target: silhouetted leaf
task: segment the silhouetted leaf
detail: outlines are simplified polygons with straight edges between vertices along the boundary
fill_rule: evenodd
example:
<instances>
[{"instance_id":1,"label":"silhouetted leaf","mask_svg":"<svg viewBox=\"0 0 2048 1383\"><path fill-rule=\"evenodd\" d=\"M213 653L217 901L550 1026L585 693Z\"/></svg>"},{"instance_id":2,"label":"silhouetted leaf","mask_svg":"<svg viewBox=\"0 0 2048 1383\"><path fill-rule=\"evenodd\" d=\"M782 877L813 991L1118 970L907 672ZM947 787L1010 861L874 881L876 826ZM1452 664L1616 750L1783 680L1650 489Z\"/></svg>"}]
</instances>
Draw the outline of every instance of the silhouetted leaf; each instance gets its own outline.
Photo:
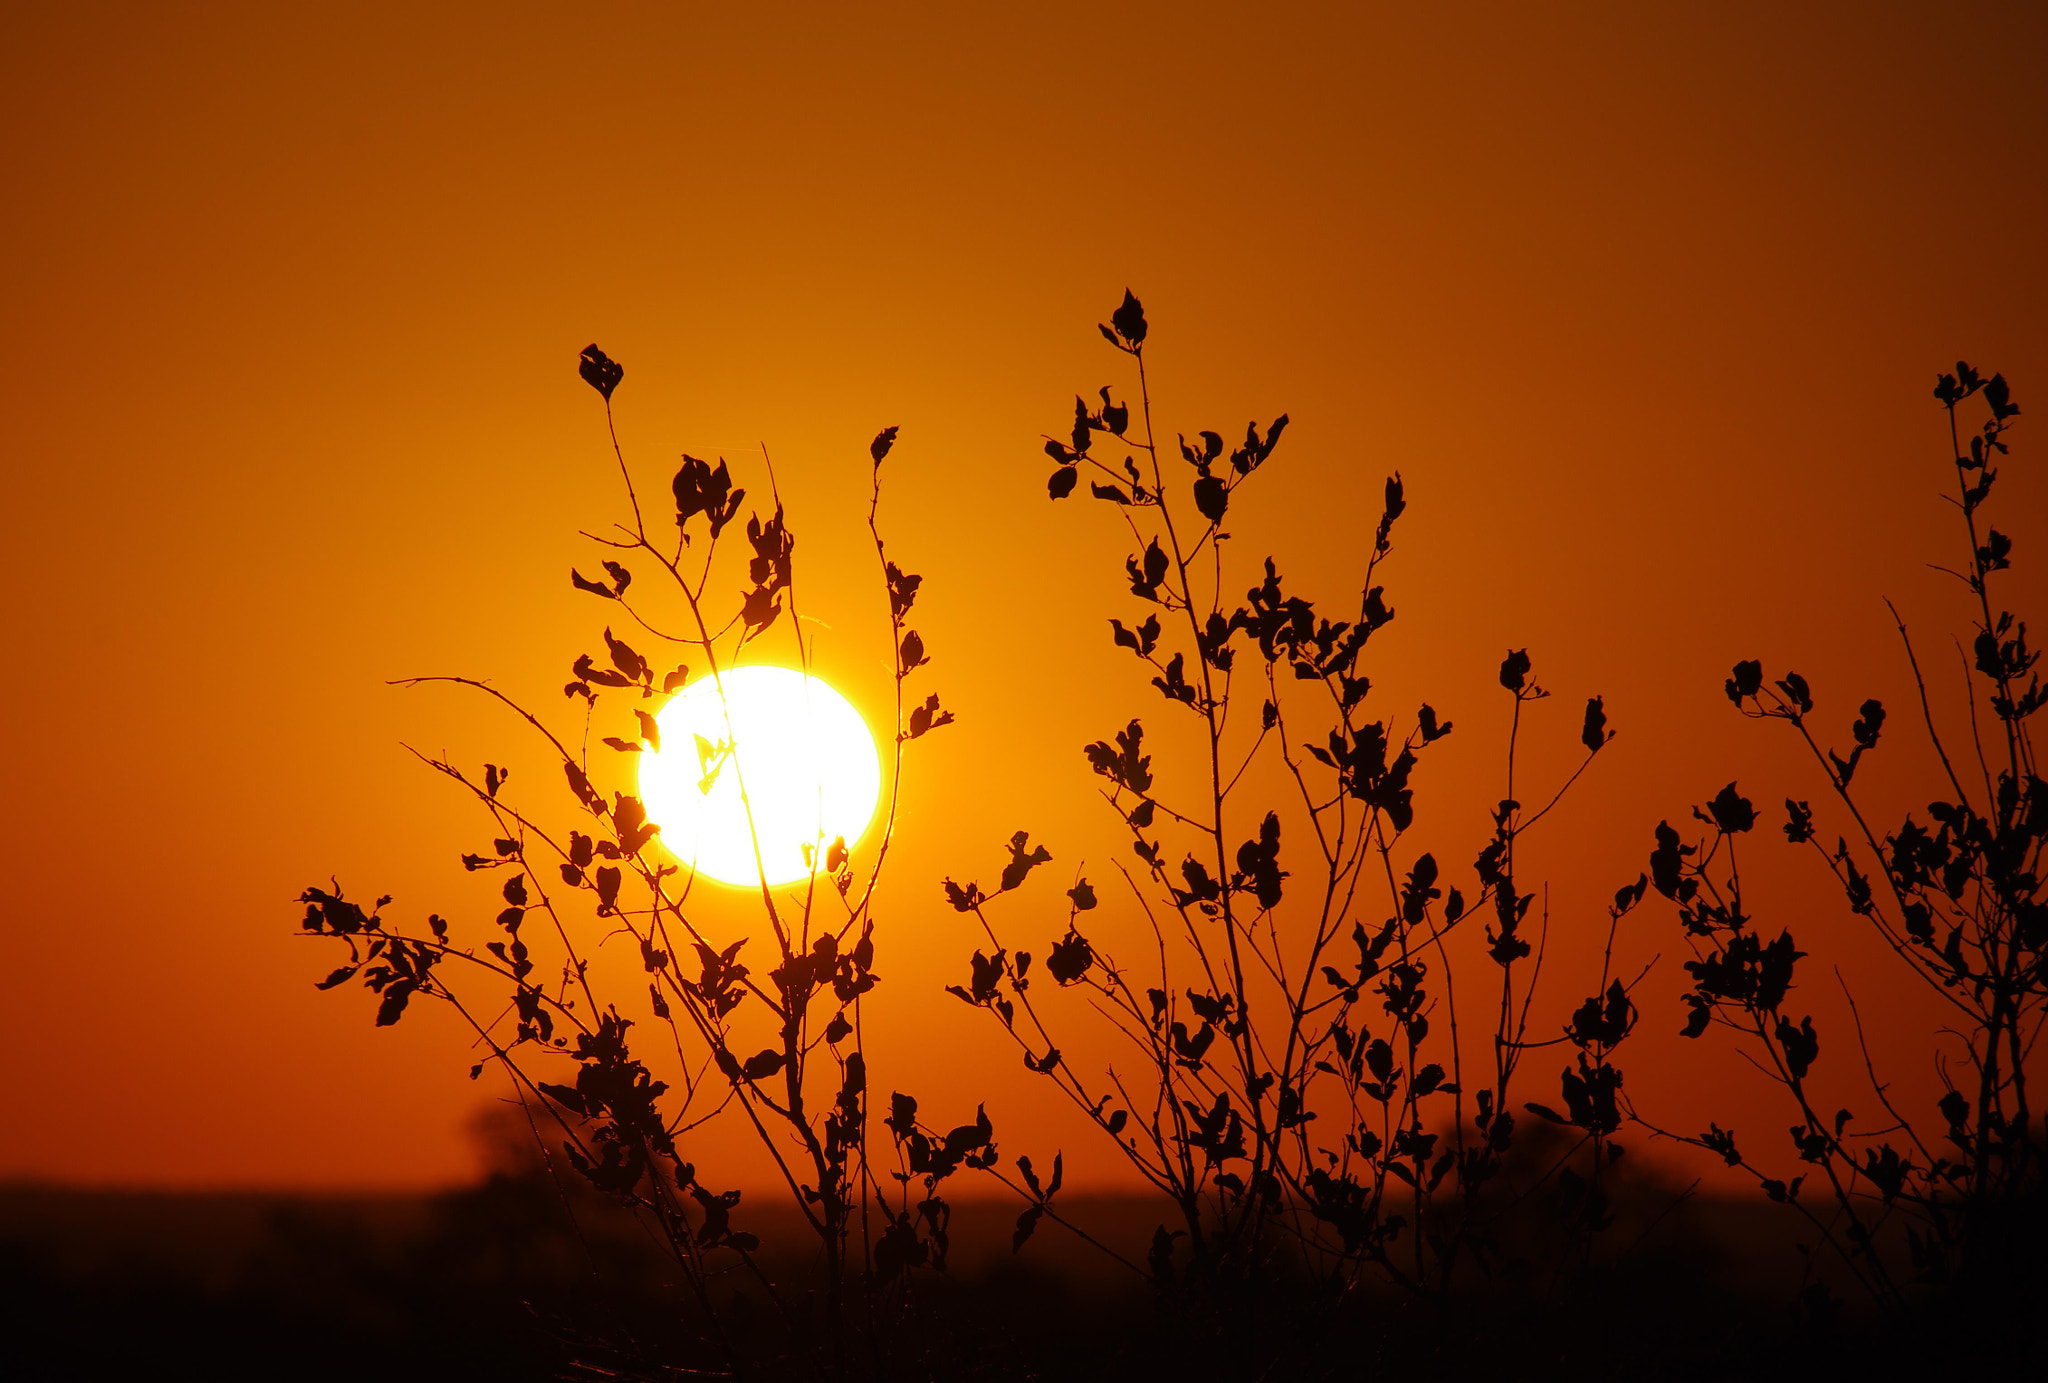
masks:
<instances>
[{"instance_id":1,"label":"silhouetted leaf","mask_svg":"<svg viewBox=\"0 0 2048 1383\"><path fill-rule=\"evenodd\" d=\"M1784 828L1789 843L1798 844L1810 841L1813 837L1811 807L1805 802L1787 798L1785 802L1789 818Z\"/></svg>"},{"instance_id":2,"label":"silhouetted leaf","mask_svg":"<svg viewBox=\"0 0 2048 1383\"><path fill-rule=\"evenodd\" d=\"M748 1079L756 1082L770 1078L782 1069L786 1063L785 1053L768 1047L746 1059L741 1068L742 1074Z\"/></svg>"},{"instance_id":3,"label":"silhouetted leaf","mask_svg":"<svg viewBox=\"0 0 2048 1383\"><path fill-rule=\"evenodd\" d=\"M1612 736L1612 732L1607 731L1603 697L1597 696L1588 699L1582 732L1582 742L1590 752L1599 750Z\"/></svg>"},{"instance_id":4,"label":"silhouetted leaf","mask_svg":"<svg viewBox=\"0 0 2048 1383\"><path fill-rule=\"evenodd\" d=\"M1129 415L1127 406L1111 403L1109 389L1105 386L1099 392L1103 402L1101 417L1103 428L1114 435L1121 437L1127 429Z\"/></svg>"},{"instance_id":5,"label":"silhouetted leaf","mask_svg":"<svg viewBox=\"0 0 2048 1383\"><path fill-rule=\"evenodd\" d=\"M906 673L923 665L929 661L921 638L915 630L905 632L899 650L901 669Z\"/></svg>"},{"instance_id":6,"label":"silhouetted leaf","mask_svg":"<svg viewBox=\"0 0 2048 1383\"><path fill-rule=\"evenodd\" d=\"M672 482L672 491L677 509L677 523L680 528L699 513L707 516L711 538L716 539L737 513L745 495L744 489L733 489L727 464L721 459L715 468L702 460L686 454Z\"/></svg>"},{"instance_id":7,"label":"silhouetted leaf","mask_svg":"<svg viewBox=\"0 0 2048 1383\"><path fill-rule=\"evenodd\" d=\"M1500 685L1512 692L1520 692L1525 686L1532 665L1526 650L1509 651L1502 664L1499 673Z\"/></svg>"},{"instance_id":8,"label":"silhouetted leaf","mask_svg":"<svg viewBox=\"0 0 2048 1383\"><path fill-rule=\"evenodd\" d=\"M1134 347L1143 344L1147 333L1147 325L1140 301L1127 289L1122 303L1112 316L1111 324L1118 336Z\"/></svg>"},{"instance_id":9,"label":"silhouetted leaf","mask_svg":"<svg viewBox=\"0 0 2048 1383\"><path fill-rule=\"evenodd\" d=\"M400 981L385 989L374 1024L379 1027L395 1024L406 1008L414 987L410 982Z\"/></svg>"},{"instance_id":10,"label":"silhouetted leaf","mask_svg":"<svg viewBox=\"0 0 2048 1383\"><path fill-rule=\"evenodd\" d=\"M907 737L911 739L919 738L930 730L954 722L952 711L940 709L938 694L934 693L928 696L923 704L913 708L910 714Z\"/></svg>"},{"instance_id":11,"label":"silhouetted leaf","mask_svg":"<svg viewBox=\"0 0 2048 1383\"><path fill-rule=\"evenodd\" d=\"M2001 422L2020 413L2020 409L2010 401L2009 387L2001 374L1996 374L1983 386L1985 397L1991 409L1994 421Z\"/></svg>"},{"instance_id":12,"label":"silhouetted leaf","mask_svg":"<svg viewBox=\"0 0 2048 1383\"><path fill-rule=\"evenodd\" d=\"M1276 813L1269 812L1262 822L1259 837L1240 846L1236 855L1236 865L1257 897L1261 907L1269 909L1277 906L1281 900L1285 872L1278 869L1278 855L1280 839L1280 824Z\"/></svg>"},{"instance_id":13,"label":"silhouetted leaf","mask_svg":"<svg viewBox=\"0 0 2048 1383\"><path fill-rule=\"evenodd\" d=\"M588 1115L593 1112L586 1104L583 1096L575 1089L559 1084L540 1082L535 1085L540 1092L572 1112L581 1115Z\"/></svg>"},{"instance_id":14,"label":"silhouetted leaf","mask_svg":"<svg viewBox=\"0 0 2048 1383\"><path fill-rule=\"evenodd\" d=\"M1083 977L1094 962L1094 954L1089 943L1070 926L1065 937L1053 946L1046 962L1047 968L1057 983L1064 985L1075 983Z\"/></svg>"},{"instance_id":15,"label":"silhouetted leaf","mask_svg":"<svg viewBox=\"0 0 2048 1383\"><path fill-rule=\"evenodd\" d=\"M1386 480L1384 490L1384 508L1376 530L1375 550L1378 555L1385 556L1390 550L1390 536L1393 525L1405 511L1406 506L1404 486L1401 475L1397 472ZM1276 422L1273 441L1277 439L1280 424Z\"/></svg>"},{"instance_id":16,"label":"silhouetted leaf","mask_svg":"<svg viewBox=\"0 0 2048 1383\"><path fill-rule=\"evenodd\" d=\"M1001 875L999 886L1004 892L1018 887L1032 868L1051 859L1050 853L1041 845L1033 849L1027 849L1029 843L1028 832L1017 831L1008 844L1011 856Z\"/></svg>"},{"instance_id":17,"label":"silhouetted leaf","mask_svg":"<svg viewBox=\"0 0 2048 1383\"><path fill-rule=\"evenodd\" d=\"M1709 805L1713 823L1722 830L1731 834L1747 832L1754 826L1755 814L1751 802L1736 792L1735 784L1730 782Z\"/></svg>"},{"instance_id":18,"label":"silhouetted leaf","mask_svg":"<svg viewBox=\"0 0 2048 1383\"><path fill-rule=\"evenodd\" d=\"M1743 700L1755 696L1762 686L1763 670L1759 660L1746 660L1735 664L1731 677L1726 681L1724 689L1731 702L1739 706Z\"/></svg>"},{"instance_id":19,"label":"silhouetted leaf","mask_svg":"<svg viewBox=\"0 0 2048 1383\"><path fill-rule=\"evenodd\" d=\"M1819 1049L1819 1041L1810 1015L1795 1028L1788 1019L1780 1017L1775 1034L1783 1052L1787 1068L1795 1080L1804 1078L1817 1058Z\"/></svg>"},{"instance_id":20,"label":"silhouetted leaf","mask_svg":"<svg viewBox=\"0 0 2048 1383\"><path fill-rule=\"evenodd\" d=\"M590 785L588 778L583 769L574 762L564 760L564 767L566 776L572 791L585 806L594 808L601 805L601 800Z\"/></svg>"},{"instance_id":21,"label":"silhouetted leaf","mask_svg":"<svg viewBox=\"0 0 2048 1383\"><path fill-rule=\"evenodd\" d=\"M582 350L579 365L579 373L582 379L596 389L608 403L614 390L623 378L623 368L611 359L593 343Z\"/></svg>"},{"instance_id":22,"label":"silhouetted leaf","mask_svg":"<svg viewBox=\"0 0 2048 1383\"><path fill-rule=\"evenodd\" d=\"M1152 539L1142 557L1127 558L1126 566L1133 594L1148 600L1159 601L1159 588L1168 571L1169 559L1157 540Z\"/></svg>"},{"instance_id":23,"label":"silhouetted leaf","mask_svg":"<svg viewBox=\"0 0 2048 1383\"><path fill-rule=\"evenodd\" d=\"M892 616L899 620L909 612L914 605L923 580L920 575L904 572L893 562L886 562L885 575L890 597Z\"/></svg>"},{"instance_id":24,"label":"silhouetted leaf","mask_svg":"<svg viewBox=\"0 0 2048 1383\"><path fill-rule=\"evenodd\" d=\"M781 612L781 603L767 587L758 587L744 597L741 613L742 620L756 633L766 630L774 622Z\"/></svg>"},{"instance_id":25,"label":"silhouetted leaf","mask_svg":"<svg viewBox=\"0 0 2048 1383\"><path fill-rule=\"evenodd\" d=\"M573 667L572 672L580 681L608 687L621 688L631 686L632 682L622 673L595 667L588 655L580 655Z\"/></svg>"}]
</instances>

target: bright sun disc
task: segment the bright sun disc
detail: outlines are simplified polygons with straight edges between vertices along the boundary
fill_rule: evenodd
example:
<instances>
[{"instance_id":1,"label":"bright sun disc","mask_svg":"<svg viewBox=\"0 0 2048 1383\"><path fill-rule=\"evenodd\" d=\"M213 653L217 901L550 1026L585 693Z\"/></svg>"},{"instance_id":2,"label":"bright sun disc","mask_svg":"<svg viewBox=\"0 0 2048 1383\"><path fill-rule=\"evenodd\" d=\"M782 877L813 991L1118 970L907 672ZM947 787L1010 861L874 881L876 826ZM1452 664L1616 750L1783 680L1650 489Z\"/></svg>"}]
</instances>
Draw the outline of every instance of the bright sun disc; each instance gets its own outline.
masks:
<instances>
[{"instance_id":1,"label":"bright sun disc","mask_svg":"<svg viewBox=\"0 0 2048 1383\"><path fill-rule=\"evenodd\" d=\"M736 885L783 884L805 879L812 871L804 856L807 845L822 870L825 848L838 836L853 844L869 824L879 798L881 774L875 742L857 710L828 684L791 668L751 665L698 679L668 701L656 716L662 750L640 755L639 791L650 821L661 825L660 841L671 854L713 880Z\"/></svg>"}]
</instances>

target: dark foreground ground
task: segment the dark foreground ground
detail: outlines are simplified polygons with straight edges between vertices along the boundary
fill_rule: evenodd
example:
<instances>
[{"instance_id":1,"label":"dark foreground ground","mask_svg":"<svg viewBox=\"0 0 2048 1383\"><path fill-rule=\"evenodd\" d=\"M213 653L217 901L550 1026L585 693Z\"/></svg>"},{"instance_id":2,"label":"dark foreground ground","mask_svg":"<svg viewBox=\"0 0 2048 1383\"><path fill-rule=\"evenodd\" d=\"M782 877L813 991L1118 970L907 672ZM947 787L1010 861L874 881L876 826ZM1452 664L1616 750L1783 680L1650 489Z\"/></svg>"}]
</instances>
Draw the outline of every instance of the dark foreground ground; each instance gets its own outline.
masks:
<instances>
[{"instance_id":1,"label":"dark foreground ground","mask_svg":"<svg viewBox=\"0 0 2048 1383\"><path fill-rule=\"evenodd\" d=\"M688 1358L660 1258L631 1225L580 1199L577 1226L546 1179L512 1172L441 1196L361 1197L93 1192L21 1185L0 1188L0 1379L490 1379L670 1377L647 1362ZM1798 1319L1788 1308L1802 1281L1795 1231L1769 1207L1692 1198L1663 1200L1623 1242L1615 1267L1591 1280L1519 1280L1445 1304L1422 1304L1389 1295L1333 1313L1304 1311L1298 1299L1187 1309L1164 1306L1126 1270L1048 1224L1020 1256L1009 1251L1016 1206L989 1202L956 1206L952 1272L919 1276L890 1374L910 1379L1471 1378L1516 1383L1533 1378L1804 1379L1922 1377L2000 1366L2040 1377L2048 1300L2034 1283L2015 1282L2004 1300L1944 1305L1909 1326L1883 1326L1849 1310L1831 1320ZM1064 1209L1104 1241L1140 1259L1160 1209L1142 1200L1075 1200ZM792 1229L766 1210L738 1216L772 1245Z\"/></svg>"}]
</instances>

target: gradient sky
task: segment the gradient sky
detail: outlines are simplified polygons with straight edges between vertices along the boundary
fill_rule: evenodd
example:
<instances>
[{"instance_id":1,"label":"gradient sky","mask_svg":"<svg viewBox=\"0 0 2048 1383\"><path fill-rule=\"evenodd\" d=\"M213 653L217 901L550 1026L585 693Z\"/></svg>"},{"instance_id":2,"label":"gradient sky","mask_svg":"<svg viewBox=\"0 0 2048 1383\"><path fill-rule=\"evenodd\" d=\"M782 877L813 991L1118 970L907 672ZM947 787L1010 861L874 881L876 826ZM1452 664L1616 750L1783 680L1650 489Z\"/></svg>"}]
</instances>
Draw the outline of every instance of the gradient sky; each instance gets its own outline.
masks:
<instances>
[{"instance_id":1,"label":"gradient sky","mask_svg":"<svg viewBox=\"0 0 2048 1383\"><path fill-rule=\"evenodd\" d=\"M1460 877L1484 838L1508 704L1493 678L1504 649L1527 646L1555 700L1530 752L1536 774L1570 763L1582 697L1599 691L1621 736L1532 854L1551 885L1558 1022L1578 992L1605 896L1641 870L1653 827L1737 776L1761 803L1824 789L1719 692L1736 658L1805 671L1837 741L1864 696L1910 701L1885 596L1941 651L1967 610L1926 564L1957 554L1934 373L1959 356L2006 373L2024 410L1997 504L2021 543L2012 603L2043 611L2048 391L2048 18L2026 5L872 5L11 5L0 19L1 422L6 761L0 835L9 1100L0 1175L139 1184L426 1185L467 1175L466 1123L495 1090L469 1084L461 1035L432 1013L379 1032L360 992L314 993L329 954L294 936L297 890L331 875L407 917L483 906L453 861L487 834L401 744L478 760L514 737L470 702L385 678L463 671L546 703L604 618L565 578L618 506L600 406L573 368L589 340L622 360L621 438L657 494L679 450L777 462L824 672L874 714L886 689L886 630L863 539L867 439L900 424L883 516L897 557L922 574L930 682L963 717L913 758L883 916L872 1069L942 1112L986 1098L1009 1153L1065 1145L1072 1184L1113 1184L1118 1170L942 987L975 943L938 896L940 876L993 875L1011 831L1031 828L1063 876L1011 919L1042 948L1069 870L1118 848L1077 747L1158 704L1106 639L1127 541L1106 511L1045 503L1041 434L1064 429L1074 393L1125 379L1095 331L1128 285L1146 300L1163 429L1224 431L1289 412L1289 437L1236 528L1241 561L1271 550L1307 589L1351 600L1383 476L1399 467L1412 502L1386 582L1400 617L1374 647L1390 713L1426 697L1460 727L1419 796L1423 834ZM1677 925L1655 905L1630 920L1624 954L1654 970L1628 1089L1674 1122L1783 1126L1729 1053L1679 1041ZM1763 899L1887 1017L1876 1050L1905 1089L1932 1089L1927 1010L1804 871L1783 871ZM1879 802L1924 802L1926 755L1899 734L1863 773Z\"/></svg>"}]
</instances>

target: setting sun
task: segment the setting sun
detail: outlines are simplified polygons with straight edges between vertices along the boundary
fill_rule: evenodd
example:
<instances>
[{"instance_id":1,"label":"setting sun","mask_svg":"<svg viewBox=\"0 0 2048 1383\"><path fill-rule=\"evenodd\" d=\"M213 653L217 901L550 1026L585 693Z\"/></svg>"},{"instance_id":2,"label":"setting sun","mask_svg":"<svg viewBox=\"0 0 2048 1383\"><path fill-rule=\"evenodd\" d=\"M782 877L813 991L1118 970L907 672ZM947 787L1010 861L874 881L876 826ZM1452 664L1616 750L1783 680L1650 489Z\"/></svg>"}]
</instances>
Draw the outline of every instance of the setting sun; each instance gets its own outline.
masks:
<instances>
[{"instance_id":1,"label":"setting sun","mask_svg":"<svg viewBox=\"0 0 2048 1383\"><path fill-rule=\"evenodd\" d=\"M668 702L657 716L663 750L642 756L639 787L651 821L662 825L661 841L678 859L718 882L741 885L791 883L809 875L806 846L815 852L840 836L853 844L870 822L880 791L880 766L872 736L856 708L823 681L782 666L750 666L700 678Z\"/></svg>"}]
</instances>

